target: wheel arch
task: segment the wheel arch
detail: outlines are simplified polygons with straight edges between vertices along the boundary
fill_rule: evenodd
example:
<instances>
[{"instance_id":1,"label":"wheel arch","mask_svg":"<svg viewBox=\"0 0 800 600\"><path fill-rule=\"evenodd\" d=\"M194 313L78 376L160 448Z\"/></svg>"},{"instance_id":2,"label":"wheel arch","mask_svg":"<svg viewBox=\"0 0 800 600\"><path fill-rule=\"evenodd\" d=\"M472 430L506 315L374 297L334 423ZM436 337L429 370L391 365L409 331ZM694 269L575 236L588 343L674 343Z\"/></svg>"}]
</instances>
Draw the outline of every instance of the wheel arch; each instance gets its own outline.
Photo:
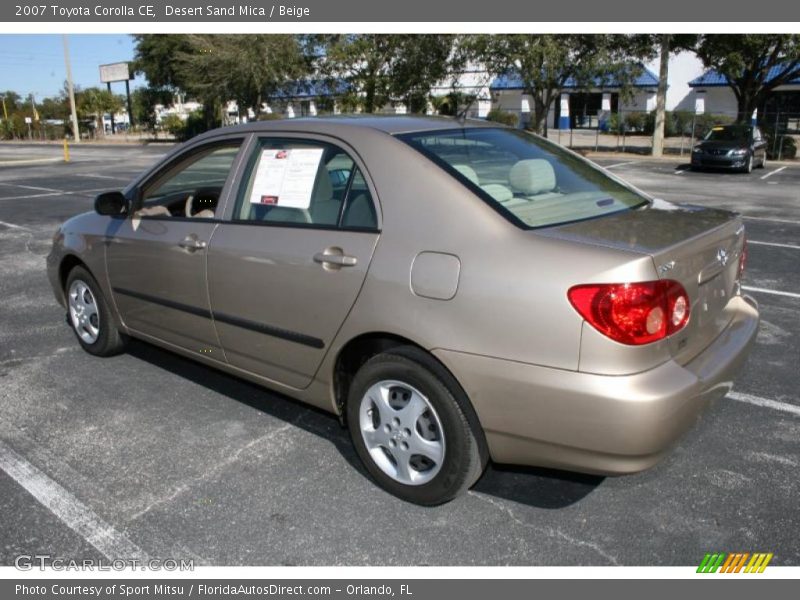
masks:
<instances>
[{"instance_id":1,"label":"wheel arch","mask_svg":"<svg viewBox=\"0 0 800 600\"><path fill-rule=\"evenodd\" d=\"M465 389L452 371L433 354L421 345L406 337L388 332L372 332L361 334L351 339L338 351L333 370L333 392L338 414L343 423L350 384L357 371L364 363L377 354L396 349L411 359L415 353L422 353L435 364L440 375L446 378L450 384L458 390L466 402L466 415L469 420L480 432L480 449L482 455L488 456L488 448L483 427L476 411Z\"/></svg>"}]
</instances>

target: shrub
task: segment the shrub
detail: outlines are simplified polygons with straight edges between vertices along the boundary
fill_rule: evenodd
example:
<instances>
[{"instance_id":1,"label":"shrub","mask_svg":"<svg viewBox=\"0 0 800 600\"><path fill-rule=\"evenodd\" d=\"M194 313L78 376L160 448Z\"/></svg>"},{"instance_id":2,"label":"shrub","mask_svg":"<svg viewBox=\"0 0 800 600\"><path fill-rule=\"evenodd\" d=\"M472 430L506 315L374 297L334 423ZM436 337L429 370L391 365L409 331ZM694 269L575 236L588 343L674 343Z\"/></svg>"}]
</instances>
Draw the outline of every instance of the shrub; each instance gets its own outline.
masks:
<instances>
[{"instance_id":1,"label":"shrub","mask_svg":"<svg viewBox=\"0 0 800 600\"><path fill-rule=\"evenodd\" d=\"M186 123L177 114L169 114L161 120L161 128L166 131L171 135L180 140L184 134L186 127Z\"/></svg>"},{"instance_id":2,"label":"shrub","mask_svg":"<svg viewBox=\"0 0 800 600\"><path fill-rule=\"evenodd\" d=\"M776 140L774 129L763 129L768 144L767 149L767 158L772 160L783 159L794 159L797 155L797 144L795 138L789 135L779 133Z\"/></svg>"},{"instance_id":3,"label":"shrub","mask_svg":"<svg viewBox=\"0 0 800 600\"><path fill-rule=\"evenodd\" d=\"M490 121L500 123L509 126L516 127L520 118L516 114L498 109L492 109L487 115L487 120Z\"/></svg>"}]
</instances>

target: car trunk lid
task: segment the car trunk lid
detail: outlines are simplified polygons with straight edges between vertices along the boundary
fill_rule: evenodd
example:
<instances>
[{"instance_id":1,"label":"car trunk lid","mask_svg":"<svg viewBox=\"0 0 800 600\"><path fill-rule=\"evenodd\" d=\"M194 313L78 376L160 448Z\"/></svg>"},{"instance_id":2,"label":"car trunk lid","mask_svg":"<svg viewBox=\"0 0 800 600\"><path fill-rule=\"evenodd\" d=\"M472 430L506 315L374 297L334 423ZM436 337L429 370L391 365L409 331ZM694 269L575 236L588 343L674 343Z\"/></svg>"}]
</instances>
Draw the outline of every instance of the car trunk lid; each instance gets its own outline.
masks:
<instances>
[{"instance_id":1,"label":"car trunk lid","mask_svg":"<svg viewBox=\"0 0 800 600\"><path fill-rule=\"evenodd\" d=\"M691 312L688 325L668 339L671 354L680 364L685 364L710 344L727 325L731 317L726 307L738 288L739 264L744 242L744 227L740 218L735 214L727 211L691 206L679 206L657 200L648 206L595 219L539 230L538 234L588 244L616 248L651 255L658 278L675 280L682 284L690 299Z\"/></svg>"}]
</instances>

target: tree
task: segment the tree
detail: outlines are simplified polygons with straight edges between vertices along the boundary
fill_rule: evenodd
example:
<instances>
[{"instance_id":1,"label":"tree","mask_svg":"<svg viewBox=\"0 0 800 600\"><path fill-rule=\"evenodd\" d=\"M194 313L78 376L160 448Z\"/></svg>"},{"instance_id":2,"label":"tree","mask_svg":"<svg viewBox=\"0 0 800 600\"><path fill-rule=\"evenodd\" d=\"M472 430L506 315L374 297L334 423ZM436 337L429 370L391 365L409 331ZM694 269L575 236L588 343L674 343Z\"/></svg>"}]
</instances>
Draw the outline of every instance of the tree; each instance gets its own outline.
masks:
<instances>
[{"instance_id":1,"label":"tree","mask_svg":"<svg viewBox=\"0 0 800 600\"><path fill-rule=\"evenodd\" d=\"M342 81L347 88L341 93L344 104L359 105L366 113L372 113L392 101L403 101L412 112L421 112L426 105L431 88L447 74L448 60L453 44L453 36L444 35L358 34L320 36L317 42L321 56L318 62L320 70L325 74L331 89L338 89Z\"/></svg>"},{"instance_id":2,"label":"tree","mask_svg":"<svg viewBox=\"0 0 800 600\"><path fill-rule=\"evenodd\" d=\"M136 36L135 70L145 75L150 85L156 88L186 93L203 104L206 124L209 128L218 123L221 106L229 100L236 100L242 108L251 108L257 117L265 98L274 93L293 80L306 75L305 64L297 38L289 35L267 35L257 34L235 35L202 34L182 35L141 34Z\"/></svg>"},{"instance_id":3,"label":"tree","mask_svg":"<svg viewBox=\"0 0 800 600\"><path fill-rule=\"evenodd\" d=\"M530 127L540 133L546 134L546 117L562 89L568 82L577 87L588 87L613 83L625 92L641 70L641 60L652 55L652 46L638 36L577 34L563 35L539 35L514 34L510 35L478 35L465 40L472 60L483 63L489 71L499 75L519 75L523 93L531 97L533 105Z\"/></svg>"},{"instance_id":4,"label":"tree","mask_svg":"<svg viewBox=\"0 0 800 600\"><path fill-rule=\"evenodd\" d=\"M648 38L655 50L657 47L660 58L659 81L657 90L652 149L652 155L657 157L662 156L663 152L665 130L666 100L668 83L669 61L670 55L677 52L693 48L697 42L698 36L691 34L656 34L647 36L641 40L643 44L648 44Z\"/></svg>"},{"instance_id":5,"label":"tree","mask_svg":"<svg viewBox=\"0 0 800 600\"><path fill-rule=\"evenodd\" d=\"M90 87L79 92L76 102L79 112L93 117L95 122L95 131L97 136L102 137L104 133L103 115L107 113L113 114L121 110L124 106L124 100L119 96L115 95L107 90L95 87Z\"/></svg>"},{"instance_id":6,"label":"tree","mask_svg":"<svg viewBox=\"0 0 800 600\"><path fill-rule=\"evenodd\" d=\"M792 34L748 34L726 35L708 34L701 37L695 49L697 55L707 69L712 69L726 78L737 100L737 121L748 122L754 112L778 86L785 85L800 76L800 35Z\"/></svg>"},{"instance_id":7,"label":"tree","mask_svg":"<svg viewBox=\"0 0 800 600\"><path fill-rule=\"evenodd\" d=\"M133 91L131 97L132 108L135 122L150 132L156 132L157 122L156 106L161 105L165 106L169 105L173 98L173 92L169 89L150 86L137 88Z\"/></svg>"}]
</instances>

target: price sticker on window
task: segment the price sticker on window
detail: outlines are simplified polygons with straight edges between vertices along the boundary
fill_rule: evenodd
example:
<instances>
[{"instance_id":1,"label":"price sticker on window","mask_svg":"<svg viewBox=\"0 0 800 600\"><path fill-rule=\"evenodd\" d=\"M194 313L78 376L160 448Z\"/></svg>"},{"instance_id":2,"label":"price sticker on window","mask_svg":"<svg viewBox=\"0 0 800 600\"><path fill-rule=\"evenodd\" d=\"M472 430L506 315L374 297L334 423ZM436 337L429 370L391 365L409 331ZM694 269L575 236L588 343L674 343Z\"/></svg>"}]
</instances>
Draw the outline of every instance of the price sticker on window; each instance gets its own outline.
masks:
<instances>
[{"instance_id":1,"label":"price sticker on window","mask_svg":"<svg viewBox=\"0 0 800 600\"><path fill-rule=\"evenodd\" d=\"M294 148L290 149L262 149L259 159L254 181L249 199L251 204L271 205L290 208L305 209L309 208L324 149L320 148Z\"/></svg>"}]
</instances>

